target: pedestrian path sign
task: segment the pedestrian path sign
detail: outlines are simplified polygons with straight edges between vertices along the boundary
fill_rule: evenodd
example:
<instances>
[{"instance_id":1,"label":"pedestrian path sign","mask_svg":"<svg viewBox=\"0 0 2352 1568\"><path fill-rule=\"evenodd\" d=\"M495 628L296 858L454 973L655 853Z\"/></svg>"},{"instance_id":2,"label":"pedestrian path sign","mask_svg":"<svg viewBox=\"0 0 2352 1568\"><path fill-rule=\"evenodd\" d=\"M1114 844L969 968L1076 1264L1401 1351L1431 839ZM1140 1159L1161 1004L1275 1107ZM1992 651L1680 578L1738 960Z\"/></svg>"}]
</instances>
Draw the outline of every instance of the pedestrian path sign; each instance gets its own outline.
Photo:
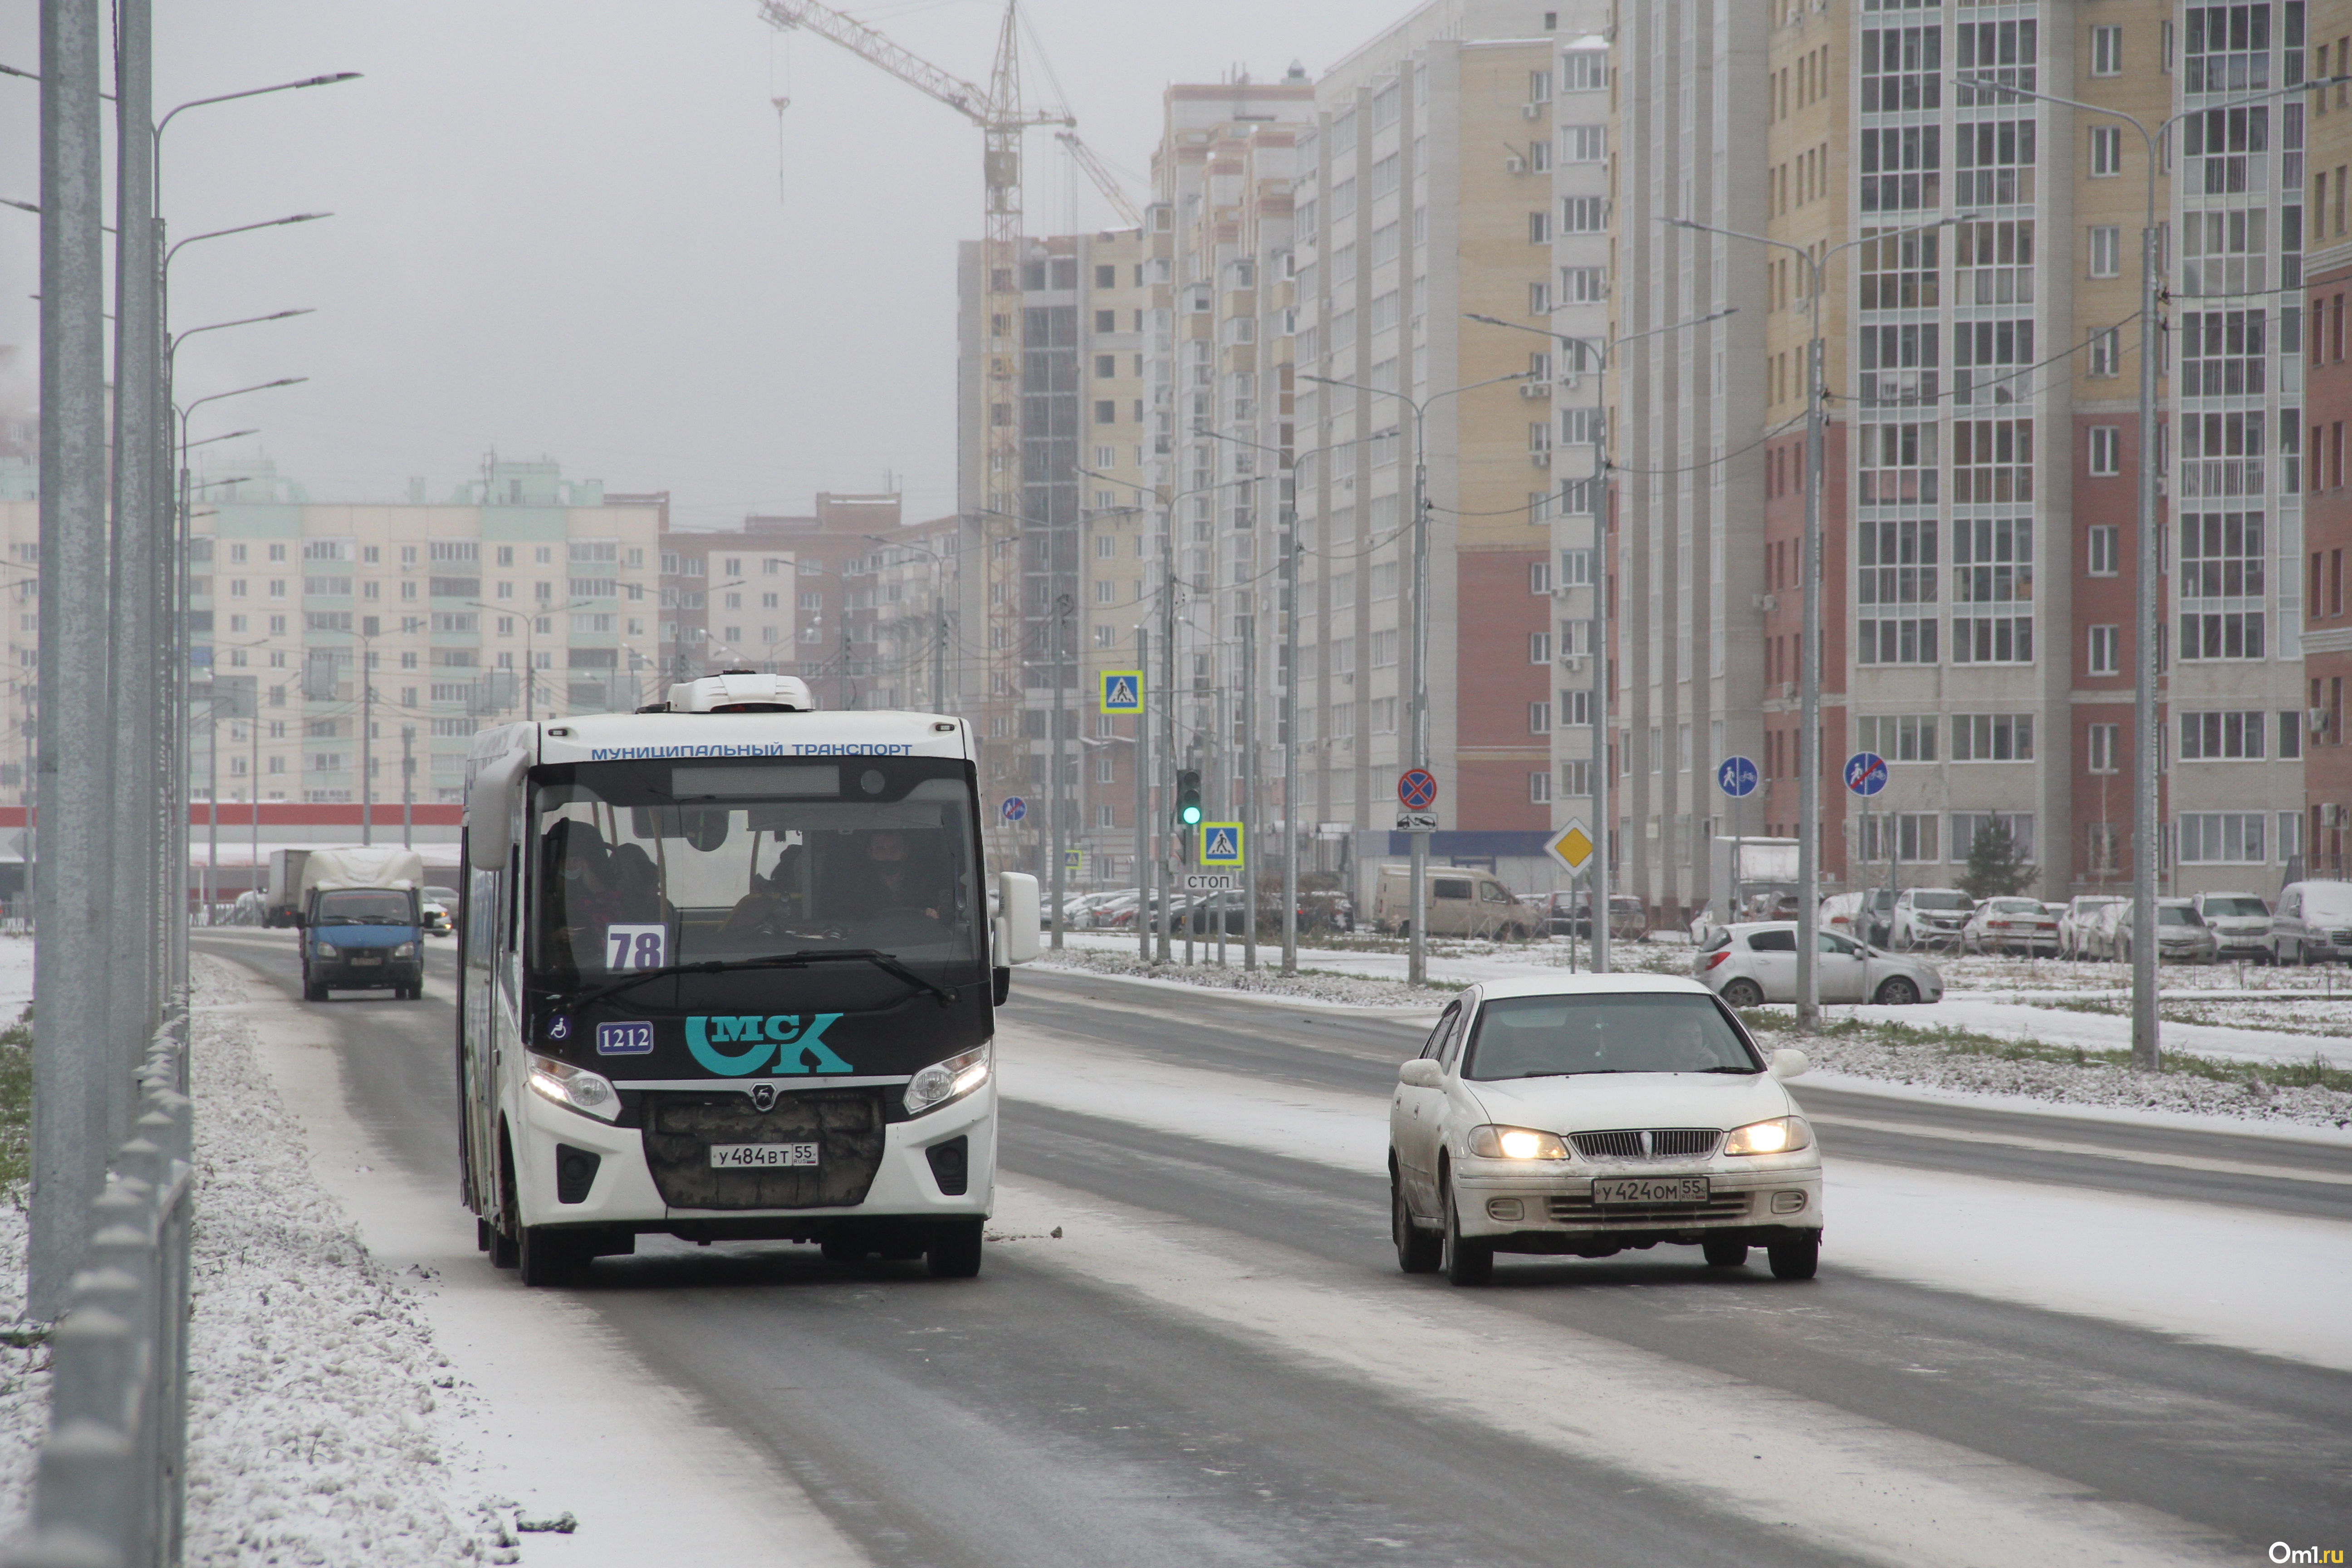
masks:
<instances>
[{"instance_id":1,"label":"pedestrian path sign","mask_svg":"<svg viewBox=\"0 0 2352 1568\"><path fill-rule=\"evenodd\" d=\"M1201 860L1203 866L1240 866L1244 864L1244 826L1237 822L1202 823Z\"/></svg>"},{"instance_id":2,"label":"pedestrian path sign","mask_svg":"<svg viewBox=\"0 0 2352 1568\"><path fill-rule=\"evenodd\" d=\"M1140 669L1102 670L1098 710L1105 714L1140 714L1143 710L1143 673Z\"/></svg>"}]
</instances>

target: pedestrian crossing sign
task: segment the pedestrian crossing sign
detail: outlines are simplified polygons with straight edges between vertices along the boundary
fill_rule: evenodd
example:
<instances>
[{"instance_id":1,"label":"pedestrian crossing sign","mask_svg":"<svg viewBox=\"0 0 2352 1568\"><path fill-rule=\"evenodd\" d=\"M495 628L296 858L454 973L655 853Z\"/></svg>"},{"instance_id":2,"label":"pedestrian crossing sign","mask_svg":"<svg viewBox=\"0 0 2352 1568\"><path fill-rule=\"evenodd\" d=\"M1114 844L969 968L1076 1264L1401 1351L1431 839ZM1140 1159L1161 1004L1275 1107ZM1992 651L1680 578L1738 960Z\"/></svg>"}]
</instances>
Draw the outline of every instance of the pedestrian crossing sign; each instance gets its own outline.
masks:
<instances>
[{"instance_id":1,"label":"pedestrian crossing sign","mask_svg":"<svg viewBox=\"0 0 2352 1568\"><path fill-rule=\"evenodd\" d=\"M1241 823L1202 823L1201 858L1202 866L1223 866L1238 867L1244 864L1244 830Z\"/></svg>"},{"instance_id":2,"label":"pedestrian crossing sign","mask_svg":"<svg viewBox=\"0 0 2352 1568\"><path fill-rule=\"evenodd\" d=\"M1099 709L1103 714L1140 714L1143 710L1143 673L1140 669L1102 670Z\"/></svg>"}]
</instances>

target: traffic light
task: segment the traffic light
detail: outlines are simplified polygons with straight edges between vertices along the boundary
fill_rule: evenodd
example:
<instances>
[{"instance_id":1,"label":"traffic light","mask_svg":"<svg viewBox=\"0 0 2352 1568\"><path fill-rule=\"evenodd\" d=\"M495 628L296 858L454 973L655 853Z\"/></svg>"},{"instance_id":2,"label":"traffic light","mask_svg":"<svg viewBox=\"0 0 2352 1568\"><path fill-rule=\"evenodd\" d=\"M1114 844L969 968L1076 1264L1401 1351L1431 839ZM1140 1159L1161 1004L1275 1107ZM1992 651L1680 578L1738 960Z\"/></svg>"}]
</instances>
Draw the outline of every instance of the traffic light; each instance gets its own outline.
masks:
<instances>
[{"instance_id":1,"label":"traffic light","mask_svg":"<svg viewBox=\"0 0 2352 1568\"><path fill-rule=\"evenodd\" d=\"M1201 789L1201 773L1197 770L1185 769L1178 772L1176 788L1176 818L1181 826L1189 828L1199 825L1203 816Z\"/></svg>"}]
</instances>

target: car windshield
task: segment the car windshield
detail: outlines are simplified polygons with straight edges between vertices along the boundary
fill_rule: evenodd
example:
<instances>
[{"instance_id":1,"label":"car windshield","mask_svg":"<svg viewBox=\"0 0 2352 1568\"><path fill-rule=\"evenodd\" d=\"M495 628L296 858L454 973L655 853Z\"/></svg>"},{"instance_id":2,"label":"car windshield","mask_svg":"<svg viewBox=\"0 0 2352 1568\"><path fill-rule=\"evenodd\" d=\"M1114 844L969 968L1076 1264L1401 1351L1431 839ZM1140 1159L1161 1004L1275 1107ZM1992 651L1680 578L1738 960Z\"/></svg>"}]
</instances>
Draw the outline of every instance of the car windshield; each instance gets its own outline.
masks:
<instances>
[{"instance_id":1,"label":"car windshield","mask_svg":"<svg viewBox=\"0 0 2352 1568\"><path fill-rule=\"evenodd\" d=\"M408 893L390 889L331 890L319 895L314 923L320 925L352 924L382 924L404 925L413 923L413 914Z\"/></svg>"},{"instance_id":2,"label":"car windshield","mask_svg":"<svg viewBox=\"0 0 2352 1568\"><path fill-rule=\"evenodd\" d=\"M1922 891L1913 895L1914 907L1920 910L1942 911L1965 911L1972 910L1973 904L1965 894L1955 891Z\"/></svg>"},{"instance_id":3,"label":"car windshield","mask_svg":"<svg viewBox=\"0 0 2352 1568\"><path fill-rule=\"evenodd\" d=\"M2185 906L2168 905L2160 907L2158 912L2158 925L2201 926L2203 922L2194 909Z\"/></svg>"},{"instance_id":4,"label":"car windshield","mask_svg":"<svg viewBox=\"0 0 2352 1568\"><path fill-rule=\"evenodd\" d=\"M2264 917L2270 913L2266 904L2256 897L2210 897L2204 901L2203 910L2208 918Z\"/></svg>"},{"instance_id":5,"label":"car windshield","mask_svg":"<svg viewBox=\"0 0 2352 1568\"><path fill-rule=\"evenodd\" d=\"M880 952L921 971L968 965L978 958L971 795L960 761L862 757L836 763L637 762L575 764L537 771L530 851L536 858L534 982L565 987L606 984L634 970L832 951Z\"/></svg>"},{"instance_id":6,"label":"car windshield","mask_svg":"<svg viewBox=\"0 0 2352 1568\"><path fill-rule=\"evenodd\" d=\"M1489 1001L1480 1009L1468 1049L1465 1077L1483 1080L1552 1076L1651 1072L1717 1072L1753 1074L1763 1068L1715 999L1701 994L1634 994L1507 997Z\"/></svg>"}]
</instances>

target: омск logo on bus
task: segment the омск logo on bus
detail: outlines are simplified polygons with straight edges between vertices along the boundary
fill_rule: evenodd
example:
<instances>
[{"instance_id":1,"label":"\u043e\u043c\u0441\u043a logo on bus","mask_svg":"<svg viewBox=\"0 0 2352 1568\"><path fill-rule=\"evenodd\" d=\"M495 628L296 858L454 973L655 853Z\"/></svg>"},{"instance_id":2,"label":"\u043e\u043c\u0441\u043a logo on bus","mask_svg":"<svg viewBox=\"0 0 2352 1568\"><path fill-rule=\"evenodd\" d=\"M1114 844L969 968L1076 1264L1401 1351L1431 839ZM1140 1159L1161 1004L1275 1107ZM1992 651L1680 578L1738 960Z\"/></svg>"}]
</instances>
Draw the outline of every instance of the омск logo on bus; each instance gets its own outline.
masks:
<instances>
[{"instance_id":1,"label":"\u043e\u043c\u0441\u043a logo on bus","mask_svg":"<svg viewBox=\"0 0 2352 1568\"><path fill-rule=\"evenodd\" d=\"M773 1057L772 1072L780 1074L849 1074L856 1069L823 1043L822 1035L843 1015L826 1014L809 1016L689 1016L683 1020L687 1043L695 1060L709 1071L727 1076L741 1076L757 1071ZM751 1042L742 1052L730 1053L715 1048L716 1043Z\"/></svg>"}]
</instances>

